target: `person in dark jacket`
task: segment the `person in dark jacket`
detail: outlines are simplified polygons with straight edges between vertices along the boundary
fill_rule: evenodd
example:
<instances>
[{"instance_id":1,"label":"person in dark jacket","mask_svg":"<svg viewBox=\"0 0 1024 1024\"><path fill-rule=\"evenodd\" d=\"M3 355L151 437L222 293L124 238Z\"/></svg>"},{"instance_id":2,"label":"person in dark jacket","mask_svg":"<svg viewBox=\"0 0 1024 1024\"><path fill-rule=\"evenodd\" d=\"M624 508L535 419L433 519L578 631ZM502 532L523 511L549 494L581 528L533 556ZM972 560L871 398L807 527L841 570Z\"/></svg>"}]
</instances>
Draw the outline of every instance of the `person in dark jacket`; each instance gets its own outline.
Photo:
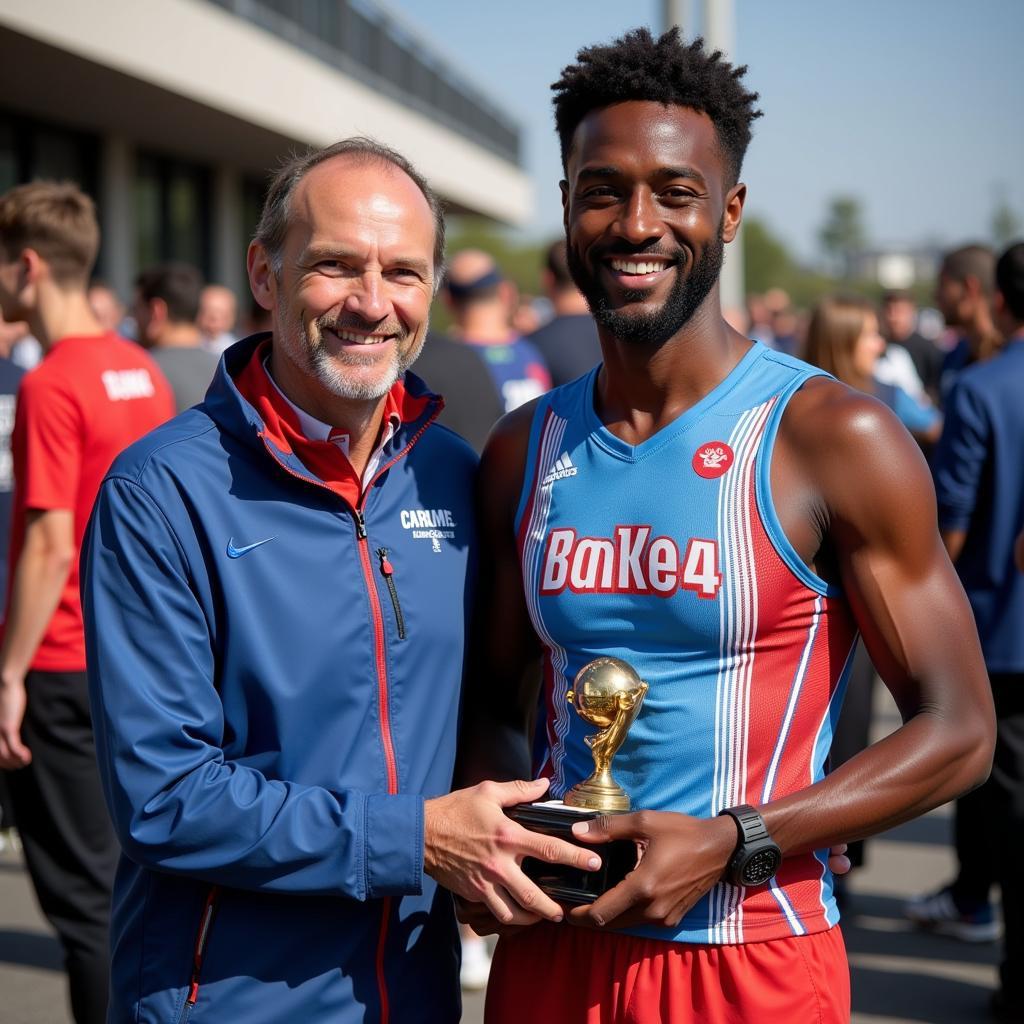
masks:
<instances>
[{"instance_id":1,"label":"person in dark jacket","mask_svg":"<svg viewBox=\"0 0 1024 1024\"><path fill-rule=\"evenodd\" d=\"M539 349L547 364L555 387L565 384L586 373L602 360L597 330L585 298L573 282L568 265L565 240L560 240L551 244L547 252L542 280L545 292L551 302L555 315L549 322L530 335L529 340Z\"/></svg>"},{"instance_id":2,"label":"person in dark jacket","mask_svg":"<svg viewBox=\"0 0 1024 1024\"><path fill-rule=\"evenodd\" d=\"M1024 612L1024 577L1013 563L1024 498L1024 405L1024 242L1011 246L997 261L993 293L995 322L1006 341L996 355L961 371L947 401L947 419L934 462L939 524L944 542L971 603L992 688L997 722L995 758L991 777L978 789L957 800L954 839L958 862L957 876L948 886L908 902L904 912L920 925L965 939L994 938L999 928L990 895L991 883L996 880L1001 888L1004 947L1000 974L1001 986L993 1000L993 1014L1000 1021L1024 1020L1024 895L1019 868L1019 848L1024 835Z\"/></svg>"},{"instance_id":3,"label":"person in dark jacket","mask_svg":"<svg viewBox=\"0 0 1024 1024\"><path fill-rule=\"evenodd\" d=\"M474 348L455 341L446 335L432 330L417 361L417 374L444 398L444 407L438 420L465 439L477 453L481 451L492 427L504 413L504 404L487 365L479 352Z\"/></svg>"},{"instance_id":4,"label":"person in dark jacket","mask_svg":"<svg viewBox=\"0 0 1024 1024\"><path fill-rule=\"evenodd\" d=\"M408 369L422 345L444 247L440 202L399 153L357 138L295 158L274 178L247 262L252 293L272 314L273 332L244 339L226 353L206 399L122 454L101 486L83 562L90 684L101 776L123 853L114 897L111 1020L274 1022L453 1021L459 1017L457 932L448 888L484 901L505 922L530 913L557 920L563 912L519 870L525 854L585 867L595 858L578 847L530 834L504 817L503 806L541 797L547 784L512 781L450 793L475 549L472 485L477 458L465 442L435 422L442 403Z\"/></svg>"}]
</instances>

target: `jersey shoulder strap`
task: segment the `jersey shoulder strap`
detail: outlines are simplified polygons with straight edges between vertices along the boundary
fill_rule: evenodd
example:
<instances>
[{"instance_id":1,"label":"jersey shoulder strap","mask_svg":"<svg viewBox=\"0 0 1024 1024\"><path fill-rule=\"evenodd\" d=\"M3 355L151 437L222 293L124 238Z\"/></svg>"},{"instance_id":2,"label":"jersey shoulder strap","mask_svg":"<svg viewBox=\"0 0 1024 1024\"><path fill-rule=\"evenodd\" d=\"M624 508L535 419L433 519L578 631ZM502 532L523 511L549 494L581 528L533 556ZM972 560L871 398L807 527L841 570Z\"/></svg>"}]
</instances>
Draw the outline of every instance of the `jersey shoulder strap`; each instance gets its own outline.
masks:
<instances>
[{"instance_id":1,"label":"jersey shoulder strap","mask_svg":"<svg viewBox=\"0 0 1024 1024\"><path fill-rule=\"evenodd\" d=\"M568 473L573 469L565 446L587 429L584 403L590 400L600 365L578 379L547 392L538 400L533 417L520 497L515 518L515 529L518 535L524 514L538 487L549 474L560 471Z\"/></svg>"}]
</instances>

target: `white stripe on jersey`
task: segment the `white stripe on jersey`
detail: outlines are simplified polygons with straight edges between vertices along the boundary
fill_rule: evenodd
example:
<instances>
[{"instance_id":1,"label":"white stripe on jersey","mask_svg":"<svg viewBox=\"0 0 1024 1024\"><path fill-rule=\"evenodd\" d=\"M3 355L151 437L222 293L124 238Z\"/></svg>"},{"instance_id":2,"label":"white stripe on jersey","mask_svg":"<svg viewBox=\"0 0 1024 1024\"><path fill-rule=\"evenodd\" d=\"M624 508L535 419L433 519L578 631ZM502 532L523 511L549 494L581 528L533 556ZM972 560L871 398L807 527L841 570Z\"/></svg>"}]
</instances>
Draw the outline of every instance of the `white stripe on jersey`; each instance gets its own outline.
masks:
<instances>
[{"instance_id":1,"label":"white stripe on jersey","mask_svg":"<svg viewBox=\"0 0 1024 1024\"><path fill-rule=\"evenodd\" d=\"M569 729L571 709L565 696L569 688L565 674L567 666L567 654L551 637L542 619L538 599L540 566L543 544L551 501L552 487L543 483L555 464L568 421L552 413L544 426L538 449L538 462L534 481L533 508L523 548L522 563L525 591L529 613L537 634L548 647L554 675L552 701L555 712L554 728L557 740L547 755L552 764L551 797L561 797L566 787L562 775L562 764L565 754L565 737Z\"/></svg>"},{"instance_id":2,"label":"white stripe on jersey","mask_svg":"<svg viewBox=\"0 0 1024 1024\"><path fill-rule=\"evenodd\" d=\"M715 765L711 813L746 801L749 711L757 622L757 584L751 523L752 511L749 498L758 447L774 398L743 413L728 442L735 454L732 470L721 479L718 507L718 530L727 582L723 587L720 609L720 653L715 712ZM710 893L710 941L733 943L743 941L742 904L746 889L721 882Z\"/></svg>"},{"instance_id":3,"label":"white stripe on jersey","mask_svg":"<svg viewBox=\"0 0 1024 1024\"><path fill-rule=\"evenodd\" d=\"M822 719L816 732L814 744L812 749L816 749L820 741L821 735L826 723L830 720L834 704L839 698L840 693L844 691L843 680L847 679L859 642L859 637L855 633L853 642L834 691L831 696ZM820 877L818 898L827 919L828 913L825 900L825 879L827 872L823 870ZM808 784L812 784L816 781L813 775L814 758L811 757L811 773ZM823 860L816 852L816 858Z\"/></svg>"},{"instance_id":4,"label":"white stripe on jersey","mask_svg":"<svg viewBox=\"0 0 1024 1024\"><path fill-rule=\"evenodd\" d=\"M817 633L823 604L823 597L819 594L815 600L813 614L804 648L791 691L783 722L770 764L761 798L762 803L767 802L771 797L777 771L810 660L810 656Z\"/></svg>"},{"instance_id":5,"label":"white stripe on jersey","mask_svg":"<svg viewBox=\"0 0 1024 1024\"><path fill-rule=\"evenodd\" d=\"M785 914L795 935L801 935L806 934L806 929L795 912L786 894L781 888L777 886L775 879L773 878L770 883L770 890Z\"/></svg>"}]
</instances>

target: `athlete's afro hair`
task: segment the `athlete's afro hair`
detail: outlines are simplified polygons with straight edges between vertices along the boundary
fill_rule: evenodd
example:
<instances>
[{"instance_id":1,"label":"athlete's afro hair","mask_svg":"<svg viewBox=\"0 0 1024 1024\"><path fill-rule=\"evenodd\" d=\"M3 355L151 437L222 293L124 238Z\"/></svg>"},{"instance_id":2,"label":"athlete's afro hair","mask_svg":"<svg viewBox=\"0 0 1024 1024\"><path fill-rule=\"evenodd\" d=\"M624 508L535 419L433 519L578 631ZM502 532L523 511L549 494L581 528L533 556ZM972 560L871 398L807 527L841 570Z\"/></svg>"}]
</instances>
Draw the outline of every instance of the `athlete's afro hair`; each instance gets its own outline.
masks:
<instances>
[{"instance_id":1,"label":"athlete's afro hair","mask_svg":"<svg viewBox=\"0 0 1024 1024\"><path fill-rule=\"evenodd\" d=\"M576 63L568 65L557 82L553 83L555 118L565 168L576 127L590 111L625 101L644 100L686 106L707 114L715 126L732 185L738 180L744 155L751 138L751 122L763 114L753 106L759 94L745 91L741 80L748 67L734 67L724 60L722 51L705 52L702 37L687 45L681 39L675 26L655 40L647 28L635 29L608 45L596 45L579 50Z\"/></svg>"}]
</instances>

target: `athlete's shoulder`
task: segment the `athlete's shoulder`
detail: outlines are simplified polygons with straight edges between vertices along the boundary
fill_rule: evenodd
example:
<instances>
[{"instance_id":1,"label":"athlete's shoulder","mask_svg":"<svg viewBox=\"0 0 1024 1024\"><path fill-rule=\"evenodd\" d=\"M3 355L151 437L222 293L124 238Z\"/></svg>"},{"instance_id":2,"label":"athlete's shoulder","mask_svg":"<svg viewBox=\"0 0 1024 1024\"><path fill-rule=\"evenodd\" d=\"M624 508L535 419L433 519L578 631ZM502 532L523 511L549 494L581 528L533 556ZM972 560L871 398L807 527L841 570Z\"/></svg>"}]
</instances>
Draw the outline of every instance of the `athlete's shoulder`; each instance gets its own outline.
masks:
<instances>
[{"instance_id":1,"label":"athlete's shoulder","mask_svg":"<svg viewBox=\"0 0 1024 1024\"><path fill-rule=\"evenodd\" d=\"M879 516L902 501L905 509L919 511L933 501L930 474L919 447L895 414L878 400L831 378L820 377L807 380L791 399L780 424L779 437L786 449L795 456L809 481L830 509L844 518L860 521Z\"/></svg>"},{"instance_id":2,"label":"athlete's shoulder","mask_svg":"<svg viewBox=\"0 0 1024 1024\"><path fill-rule=\"evenodd\" d=\"M815 376L807 379L793 395L786 409L780 429L792 440L798 442L809 451L823 451L835 454L851 446L856 448L866 444L875 447L882 438L893 433L909 436L893 413L880 400L827 376Z\"/></svg>"}]
</instances>

